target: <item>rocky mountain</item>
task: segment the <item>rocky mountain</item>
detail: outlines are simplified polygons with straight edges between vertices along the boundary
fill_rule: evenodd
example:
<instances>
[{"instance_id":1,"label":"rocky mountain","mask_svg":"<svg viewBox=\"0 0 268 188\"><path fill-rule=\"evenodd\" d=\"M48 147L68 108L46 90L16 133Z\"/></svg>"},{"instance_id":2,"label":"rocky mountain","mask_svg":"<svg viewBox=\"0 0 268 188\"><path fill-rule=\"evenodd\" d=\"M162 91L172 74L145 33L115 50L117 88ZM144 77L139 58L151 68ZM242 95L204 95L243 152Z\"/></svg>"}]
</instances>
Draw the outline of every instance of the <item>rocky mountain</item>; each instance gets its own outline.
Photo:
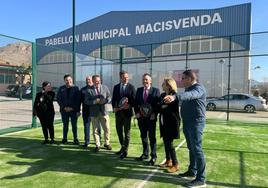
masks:
<instances>
[{"instance_id":1,"label":"rocky mountain","mask_svg":"<svg viewBox=\"0 0 268 188\"><path fill-rule=\"evenodd\" d=\"M23 65L27 67L32 64L32 53L31 44L25 43L19 42L21 43L14 43L6 45L7 46L0 47L0 64L18 66Z\"/></svg>"}]
</instances>

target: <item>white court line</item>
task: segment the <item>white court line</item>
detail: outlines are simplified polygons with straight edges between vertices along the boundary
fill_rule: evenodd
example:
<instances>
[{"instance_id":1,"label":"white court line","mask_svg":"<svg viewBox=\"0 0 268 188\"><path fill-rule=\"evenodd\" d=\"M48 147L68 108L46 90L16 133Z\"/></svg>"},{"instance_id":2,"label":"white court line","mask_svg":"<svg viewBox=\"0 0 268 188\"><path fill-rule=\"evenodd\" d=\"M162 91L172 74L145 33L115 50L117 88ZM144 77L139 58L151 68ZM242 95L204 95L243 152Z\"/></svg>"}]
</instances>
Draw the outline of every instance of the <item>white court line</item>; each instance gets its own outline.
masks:
<instances>
[{"instance_id":1,"label":"white court line","mask_svg":"<svg viewBox=\"0 0 268 188\"><path fill-rule=\"evenodd\" d=\"M158 167L152 171L152 173L147 176L137 187L135 185L135 188L143 188L144 186L148 181L149 180L150 180L159 169L159 167ZM175 149L176 152L186 141L185 138ZM160 164L164 162L165 162L166 159L164 159Z\"/></svg>"}]
</instances>

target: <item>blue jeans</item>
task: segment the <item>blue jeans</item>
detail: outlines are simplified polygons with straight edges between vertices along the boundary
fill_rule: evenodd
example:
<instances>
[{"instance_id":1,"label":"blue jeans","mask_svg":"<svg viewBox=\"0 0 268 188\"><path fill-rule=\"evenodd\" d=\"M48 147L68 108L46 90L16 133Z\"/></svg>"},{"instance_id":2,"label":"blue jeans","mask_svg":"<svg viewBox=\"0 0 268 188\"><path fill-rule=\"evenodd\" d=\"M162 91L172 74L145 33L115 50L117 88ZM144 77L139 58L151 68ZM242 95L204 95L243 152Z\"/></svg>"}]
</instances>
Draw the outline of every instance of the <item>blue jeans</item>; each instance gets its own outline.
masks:
<instances>
[{"instance_id":1,"label":"blue jeans","mask_svg":"<svg viewBox=\"0 0 268 188\"><path fill-rule=\"evenodd\" d=\"M72 129L73 135L73 139L76 140L77 140L77 116L76 112L61 112L61 114L63 125L63 139L64 139L68 140L67 139L69 124L69 118L71 118Z\"/></svg>"},{"instance_id":2,"label":"blue jeans","mask_svg":"<svg viewBox=\"0 0 268 188\"><path fill-rule=\"evenodd\" d=\"M205 158L202 147L202 139L203 131L205 127L205 118L201 118L192 120L183 119L183 131L186 139L188 150L189 148L189 154L190 164L187 170L193 173L196 174L196 179L203 182L205 181L205 167L206 165Z\"/></svg>"}]
</instances>

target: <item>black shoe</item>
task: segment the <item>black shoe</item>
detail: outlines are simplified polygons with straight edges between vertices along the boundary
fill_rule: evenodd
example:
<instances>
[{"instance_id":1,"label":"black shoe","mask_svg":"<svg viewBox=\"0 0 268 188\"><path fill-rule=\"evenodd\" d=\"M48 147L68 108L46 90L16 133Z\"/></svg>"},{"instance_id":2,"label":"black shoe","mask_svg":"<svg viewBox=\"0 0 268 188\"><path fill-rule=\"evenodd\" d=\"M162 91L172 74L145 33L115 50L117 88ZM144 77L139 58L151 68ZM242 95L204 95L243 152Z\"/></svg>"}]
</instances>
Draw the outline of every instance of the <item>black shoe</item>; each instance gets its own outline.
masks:
<instances>
[{"instance_id":1,"label":"black shoe","mask_svg":"<svg viewBox=\"0 0 268 188\"><path fill-rule=\"evenodd\" d=\"M88 143L84 143L83 147L86 148L88 147Z\"/></svg>"},{"instance_id":2,"label":"black shoe","mask_svg":"<svg viewBox=\"0 0 268 188\"><path fill-rule=\"evenodd\" d=\"M190 171L186 171L185 173L180 173L178 176L181 178L195 178L196 177L195 174Z\"/></svg>"},{"instance_id":3,"label":"black shoe","mask_svg":"<svg viewBox=\"0 0 268 188\"><path fill-rule=\"evenodd\" d=\"M123 159L127 157L127 152L125 150L122 154L121 152L120 159Z\"/></svg>"},{"instance_id":4,"label":"black shoe","mask_svg":"<svg viewBox=\"0 0 268 188\"><path fill-rule=\"evenodd\" d=\"M156 158L151 158L149 162L147 163L151 166L154 166L156 161Z\"/></svg>"},{"instance_id":5,"label":"black shoe","mask_svg":"<svg viewBox=\"0 0 268 188\"><path fill-rule=\"evenodd\" d=\"M96 153L99 152L100 148L96 146L94 149L95 154Z\"/></svg>"},{"instance_id":6,"label":"black shoe","mask_svg":"<svg viewBox=\"0 0 268 188\"><path fill-rule=\"evenodd\" d=\"M185 185L189 188L201 188L206 187L206 183L202 181L198 180L196 180L196 179L192 181Z\"/></svg>"},{"instance_id":7,"label":"black shoe","mask_svg":"<svg viewBox=\"0 0 268 188\"><path fill-rule=\"evenodd\" d=\"M112 149L111 145L108 145L104 144L104 147L108 150L112 150Z\"/></svg>"},{"instance_id":8,"label":"black shoe","mask_svg":"<svg viewBox=\"0 0 268 188\"><path fill-rule=\"evenodd\" d=\"M121 155L123 152L123 148L121 146L121 149L115 153L117 155Z\"/></svg>"},{"instance_id":9,"label":"black shoe","mask_svg":"<svg viewBox=\"0 0 268 188\"><path fill-rule=\"evenodd\" d=\"M50 144L56 144L56 142L52 139L50 142Z\"/></svg>"},{"instance_id":10,"label":"black shoe","mask_svg":"<svg viewBox=\"0 0 268 188\"><path fill-rule=\"evenodd\" d=\"M62 143L61 141L62 144L67 144L67 139L62 139Z\"/></svg>"},{"instance_id":11,"label":"black shoe","mask_svg":"<svg viewBox=\"0 0 268 188\"><path fill-rule=\"evenodd\" d=\"M79 139L74 139L73 144L75 145L79 145L80 144L78 140Z\"/></svg>"},{"instance_id":12,"label":"black shoe","mask_svg":"<svg viewBox=\"0 0 268 188\"><path fill-rule=\"evenodd\" d=\"M149 158L148 155L146 155L142 154L141 156L136 158L137 161L143 161Z\"/></svg>"},{"instance_id":13,"label":"black shoe","mask_svg":"<svg viewBox=\"0 0 268 188\"><path fill-rule=\"evenodd\" d=\"M49 141L47 140L45 140L41 143L44 145L49 143Z\"/></svg>"}]
</instances>

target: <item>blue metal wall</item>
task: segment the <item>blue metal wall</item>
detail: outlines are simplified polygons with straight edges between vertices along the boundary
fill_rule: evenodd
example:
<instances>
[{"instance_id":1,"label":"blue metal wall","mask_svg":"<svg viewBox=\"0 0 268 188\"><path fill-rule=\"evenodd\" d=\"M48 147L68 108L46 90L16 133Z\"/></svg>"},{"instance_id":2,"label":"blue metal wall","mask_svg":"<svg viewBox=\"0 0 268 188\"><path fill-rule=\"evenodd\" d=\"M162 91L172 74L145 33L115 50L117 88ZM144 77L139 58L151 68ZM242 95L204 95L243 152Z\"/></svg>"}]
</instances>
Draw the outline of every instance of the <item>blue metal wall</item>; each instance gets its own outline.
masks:
<instances>
[{"instance_id":1,"label":"blue metal wall","mask_svg":"<svg viewBox=\"0 0 268 188\"><path fill-rule=\"evenodd\" d=\"M179 37L195 35L220 36L226 36L250 33L251 23L251 3L215 9L195 10L179 10L157 11L113 11L81 24L77 26L76 31L80 41L77 44L77 53L88 55L91 52L100 47L100 40L96 40L82 41L82 36L88 33L92 33L106 30L123 28L126 36L121 35L120 37L116 36L107 39L103 39L103 45L117 44L130 46L135 45L166 42ZM36 42L39 44L51 46L68 50L73 49L69 39L72 34L72 27L49 37L37 39ZM151 24L152 26L156 23L165 23L169 21L178 24L181 18L181 23L180 28L175 28L174 26L169 30L148 32L143 34L136 34L136 26ZM186 27L182 27L182 19L191 19L191 17L199 18L203 15L215 16L215 14L220 15L221 22L216 21L215 23L191 27L186 23ZM246 49L249 50L249 35L242 40L238 37L234 37L234 42L238 43ZM46 48L39 47L37 49L37 60L39 60L45 55L53 50ZM144 54L149 53L148 48L140 49ZM125 28L129 28L127 34ZM158 30L162 25L158 25ZM58 41L55 43L50 41Z\"/></svg>"}]
</instances>

